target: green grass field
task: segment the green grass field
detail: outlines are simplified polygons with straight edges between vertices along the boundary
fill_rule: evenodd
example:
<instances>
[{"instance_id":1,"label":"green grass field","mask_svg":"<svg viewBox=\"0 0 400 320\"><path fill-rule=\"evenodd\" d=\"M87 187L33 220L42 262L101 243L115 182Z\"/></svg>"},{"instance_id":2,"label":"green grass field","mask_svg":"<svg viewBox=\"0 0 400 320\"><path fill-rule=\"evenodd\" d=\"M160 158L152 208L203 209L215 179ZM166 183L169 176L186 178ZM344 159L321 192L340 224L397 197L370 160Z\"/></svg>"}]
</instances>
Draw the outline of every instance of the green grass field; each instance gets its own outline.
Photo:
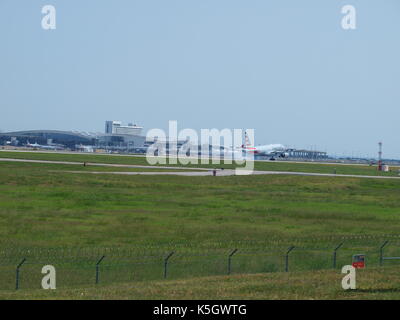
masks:
<instances>
[{"instance_id":1,"label":"green grass field","mask_svg":"<svg viewBox=\"0 0 400 320\"><path fill-rule=\"evenodd\" d=\"M186 298L216 297L210 292L218 287L226 298L398 298L397 283L380 282L379 248L384 238L392 239L384 255L400 255L398 248L400 193L400 180L364 179L356 178L276 175L215 177L90 175L64 172L70 170L112 170L105 167L88 167L68 165L0 162L0 270L2 284L0 298L64 298ZM319 291L312 290L313 281L307 282L311 269L317 270L322 277L338 277L338 268L351 262L351 254L366 253L371 276L361 292L347 294L334 287L326 280L314 280L327 285ZM41 263L60 263L60 293L45 293L33 290L40 282L40 268ZM140 165L144 158L85 155L31 154L20 153L21 157L38 157L46 160L83 161L89 156L92 163L97 156L99 162L121 161ZM16 264L24 257L29 257L22 270L22 291L12 294ZM102 267L100 290L93 289L94 265L102 253L107 256ZM289 245L297 246L291 255L290 273L283 273L284 253ZM169 251L177 251L171 259L168 280L163 280L163 258ZM331 267L332 249L346 238L339 255L337 270ZM267 162L264 166L289 166L292 171L304 171L303 164ZM350 174L365 174L358 170L375 170L369 167L336 166ZM85 274L70 286L61 279L65 268L68 279L75 279L74 266L79 266L77 274ZM226 276L228 254L235 248L239 249L232 261L232 276ZM385 263L384 270L392 270L395 279L397 263ZM307 170L326 170L327 165L310 164ZM29 270L37 275L32 286L26 277ZM294 277L296 285L286 281L287 277ZM125 254L112 253L111 248L117 248L116 252L133 252ZM199 284L203 282L211 284L201 289ZM276 279L264 284L261 279ZM81 260L73 260L78 251ZM275 286L271 293L267 286ZM249 288L243 291L241 286Z\"/></svg>"},{"instance_id":2,"label":"green grass field","mask_svg":"<svg viewBox=\"0 0 400 320\"><path fill-rule=\"evenodd\" d=\"M90 245L129 245L141 243L161 243L189 241L195 243L241 240L258 240L351 235L360 233L375 235L398 232L397 226L400 200L399 193L400 180L381 180L333 177L254 176L208 177L158 176L119 176L85 175L56 172L55 165L7 163L0 163L0 195L1 221L0 234L3 241L11 241L20 246L49 244L53 246Z\"/></svg>"},{"instance_id":3,"label":"green grass field","mask_svg":"<svg viewBox=\"0 0 400 320\"><path fill-rule=\"evenodd\" d=\"M36 289L38 290L0 291L0 299L103 299L125 299L146 300L157 299L161 300L180 299L200 299L204 300L241 299L255 300L264 299L280 299L284 300L303 299L336 299L340 300L379 299L398 299L400 294L400 280L398 268L385 268L384 270L375 268L357 271L357 290L346 290L341 289L341 280L343 276L340 272L323 270L311 272L259 274L224 276L218 276L177 280L138 282L130 282L118 284L90 286L79 288L48 290Z\"/></svg>"}]
</instances>

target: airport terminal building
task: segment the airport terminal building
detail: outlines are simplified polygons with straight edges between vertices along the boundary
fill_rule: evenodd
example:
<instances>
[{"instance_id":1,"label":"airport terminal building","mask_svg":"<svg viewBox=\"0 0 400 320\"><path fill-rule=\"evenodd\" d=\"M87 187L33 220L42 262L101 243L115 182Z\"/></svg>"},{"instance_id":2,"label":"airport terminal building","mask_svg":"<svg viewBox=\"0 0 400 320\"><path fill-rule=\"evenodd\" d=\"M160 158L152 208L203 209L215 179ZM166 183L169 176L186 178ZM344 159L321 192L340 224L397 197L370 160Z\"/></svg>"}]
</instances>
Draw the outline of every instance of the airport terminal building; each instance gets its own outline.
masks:
<instances>
[{"instance_id":1,"label":"airport terminal building","mask_svg":"<svg viewBox=\"0 0 400 320\"><path fill-rule=\"evenodd\" d=\"M143 128L133 124L124 126L120 121L106 121L105 128L105 133L95 133L72 131L46 130L32 130L0 133L0 145L24 146L32 144L36 146L40 146L65 148L73 150L78 150L84 147L90 147L94 149L103 149L108 151L135 152L135 149L144 147L145 141L145 137L141 135Z\"/></svg>"},{"instance_id":2,"label":"airport terminal building","mask_svg":"<svg viewBox=\"0 0 400 320\"><path fill-rule=\"evenodd\" d=\"M68 131L50 130L33 130L29 131L21 131L4 133L0 133L0 144L9 144L13 145L18 146L26 145L30 143L34 143L42 145L60 145L64 146L68 148L74 148L75 146L80 144L85 145L93 145L95 142L95 137L88 134L77 132Z\"/></svg>"}]
</instances>

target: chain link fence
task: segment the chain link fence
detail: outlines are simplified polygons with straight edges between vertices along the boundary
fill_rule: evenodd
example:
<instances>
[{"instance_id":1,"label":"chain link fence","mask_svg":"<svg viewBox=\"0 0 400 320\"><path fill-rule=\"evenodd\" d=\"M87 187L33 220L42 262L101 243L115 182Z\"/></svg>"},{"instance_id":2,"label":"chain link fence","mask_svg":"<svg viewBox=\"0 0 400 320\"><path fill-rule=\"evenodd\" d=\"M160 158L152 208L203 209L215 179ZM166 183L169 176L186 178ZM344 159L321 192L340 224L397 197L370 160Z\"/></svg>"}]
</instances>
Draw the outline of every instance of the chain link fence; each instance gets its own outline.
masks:
<instances>
[{"instance_id":1,"label":"chain link fence","mask_svg":"<svg viewBox=\"0 0 400 320\"><path fill-rule=\"evenodd\" d=\"M97 284L106 284L167 279L180 279L205 276L239 274L282 272L294 272L327 269L339 269L344 265L352 264L352 255L359 254L366 254L366 268L396 264L400 262L400 239L367 239L363 238L332 242L328 241L286 244L281 243L276 245L248 242L237 242L235 247L227 247L226 243L208 247L174 246L158 247L154 246L125 248L57 248L51 249L6 247L0 250L0 290L31 289L41 288L41 281L44 276L41 272L43 266L50 265L55 266L57 288L79 287Z\"/></svg>"}]
</instances>

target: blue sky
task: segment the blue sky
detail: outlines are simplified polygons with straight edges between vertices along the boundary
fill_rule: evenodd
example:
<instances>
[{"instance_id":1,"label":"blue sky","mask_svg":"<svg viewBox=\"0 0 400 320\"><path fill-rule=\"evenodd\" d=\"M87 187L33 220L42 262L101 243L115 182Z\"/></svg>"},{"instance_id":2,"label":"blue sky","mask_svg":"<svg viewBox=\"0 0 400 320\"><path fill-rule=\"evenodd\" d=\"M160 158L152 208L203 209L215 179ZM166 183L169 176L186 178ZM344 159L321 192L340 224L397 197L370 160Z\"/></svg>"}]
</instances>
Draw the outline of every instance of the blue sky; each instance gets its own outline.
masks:
<instances>
[{"instance_id":1,"label":"blue sky","mask_svg":"<svg viewBox=\"0 0 400 320\"><path fill-rule=\"evenodd\" d=\"M256 143L282 143L292 147L317 148L333 154L376 155L378 141L384 141L384 156L400 158L397 123L400 118L400 38L400 1L396 0L192 0L0 0L0 130L49 129L103 131L105 119L133 121L148 128L166 128L169 120L178 120L179 128L255 128ZM41 28L41 7L47 4L55 5L57 12L57 30L46 31ZM357 10L357 30L346 31L341 28L341 7L347 4L354 5Z\"/></svg>"}]
</instances>

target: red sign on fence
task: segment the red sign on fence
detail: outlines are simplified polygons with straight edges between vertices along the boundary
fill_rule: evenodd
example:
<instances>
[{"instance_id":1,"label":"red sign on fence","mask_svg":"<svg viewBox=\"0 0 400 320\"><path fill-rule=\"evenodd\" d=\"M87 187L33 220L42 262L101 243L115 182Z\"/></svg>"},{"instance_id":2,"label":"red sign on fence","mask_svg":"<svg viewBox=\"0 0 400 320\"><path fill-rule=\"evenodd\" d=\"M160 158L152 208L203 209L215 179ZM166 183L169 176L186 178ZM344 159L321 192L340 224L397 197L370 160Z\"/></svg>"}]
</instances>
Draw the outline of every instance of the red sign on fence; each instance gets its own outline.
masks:
<instances>
[{"instance_id":1,"label":"red sign on fence","mask_svg":"<svg viewBox=\"0 0 400 320\"><path fill-rule=\"evenodd\" d=\"M353 267L356 268L365 268L365 254L355 254L357 255L353 255L352 264Z\"/></svg>"}]
</instances>

